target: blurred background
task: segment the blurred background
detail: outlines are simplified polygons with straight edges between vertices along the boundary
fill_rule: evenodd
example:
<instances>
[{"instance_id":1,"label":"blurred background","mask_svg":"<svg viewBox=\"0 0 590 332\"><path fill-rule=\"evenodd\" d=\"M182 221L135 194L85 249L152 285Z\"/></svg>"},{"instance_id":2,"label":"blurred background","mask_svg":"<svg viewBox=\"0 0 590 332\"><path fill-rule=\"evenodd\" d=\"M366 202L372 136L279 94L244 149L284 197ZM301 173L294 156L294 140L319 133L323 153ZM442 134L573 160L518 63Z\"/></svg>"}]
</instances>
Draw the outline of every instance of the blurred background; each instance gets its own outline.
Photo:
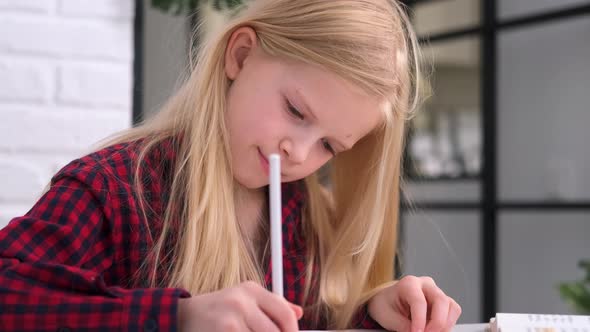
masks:
<instances>
[{"instance_id":1,"label":"blurred background","mask_svg":"<svg viewBox=\"0 0 590 332\"><path fill-rule=\"evenodd\" d=\"M429 275L464 307L461 323L485 322L497 312L590 313L590 295L581 288L569 296L560 296L559 284L577 282L589 289L590 282L579 262L590 258L590 154L584 146L590 141L590 79L590 0L407 0L406 5L420 39L428 72L425 88L430 96L413 119L407 140L400 248L398 258L399 274ZM0 227L29 209L53 174L73 158L85 154L100 139L155 113L176 87L187 66L192 29L197 18L206 19L205 31L209 31L229 17L239 0L0 0Z\"/></svg>"}]
</instances>

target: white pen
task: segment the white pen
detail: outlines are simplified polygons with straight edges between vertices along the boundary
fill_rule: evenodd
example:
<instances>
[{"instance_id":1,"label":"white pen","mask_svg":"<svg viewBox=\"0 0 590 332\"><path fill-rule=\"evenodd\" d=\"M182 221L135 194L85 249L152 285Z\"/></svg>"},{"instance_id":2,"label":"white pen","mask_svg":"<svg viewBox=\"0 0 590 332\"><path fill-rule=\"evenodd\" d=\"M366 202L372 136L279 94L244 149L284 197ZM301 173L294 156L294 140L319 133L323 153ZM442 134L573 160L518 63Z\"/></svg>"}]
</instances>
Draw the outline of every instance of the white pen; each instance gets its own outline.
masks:
<instances>
[{"instance_id":1,"label":"white pen","mask_svg":"<svg viewBox=\"0 0 590 332\"><path fill-rule=\"evenodd\" d=\"M269 202L270 208L270 221L271 251L272 277L272 291L282 297L283 295L283 270L282 247L282 224L281 201L281 189L280 166L280 156L277 154L271 154L269 157L270 170L269 175L270 198Z\"/></svg>"}]
</instances>

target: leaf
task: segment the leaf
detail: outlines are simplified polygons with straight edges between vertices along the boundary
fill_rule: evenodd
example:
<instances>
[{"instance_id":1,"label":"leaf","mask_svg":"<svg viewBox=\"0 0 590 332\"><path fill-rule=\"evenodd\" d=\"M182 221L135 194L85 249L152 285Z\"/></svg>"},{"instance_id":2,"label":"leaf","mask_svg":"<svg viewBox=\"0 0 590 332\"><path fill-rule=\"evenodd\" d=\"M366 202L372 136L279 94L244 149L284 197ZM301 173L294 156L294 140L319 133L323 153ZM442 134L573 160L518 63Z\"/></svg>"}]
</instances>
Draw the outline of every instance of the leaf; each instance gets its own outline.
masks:
<instances>
[{"instance_id":1,"label":"leaf","mask_svg":"<svg viewBox=\"0 0 590 332\"><path fill-rule=\"evenodd\" d=\"M152 7L160 10L164 12L173 14L174 15L186 14L194 12L197 8L200 1L208 1L212 2L213 8L219 11L227 10L231 10L243 4L244 0L151 0Z\"/></svg>"},{"instance_id":2,"label":"leaf","mask_svg":"<svg viewBox=\"0 0 590 332\"><path fill-rule=\"evenodd\" d=\"M200 0L151 0L151 4L153 8L158 9L166 13L169 13L174 15L187 14L195 10L199 1Z\"/></svg>"},{"instance_id":3,"label":"leaf","mask_svg":"<svg viewBox=\"0 0 590 332\"><path fill-rule=\"evenodd\" d=\"M586 271L586 281L590 281L590 260L581 260L578 264L580 268L585 269Z\"/></svg>"},{"instance_id":4,"label":"leaf","mask_svg":"<svg viewBox=\"0 0 590 332\"><path fill-rule=\"evenodd\" d=\"M232 9L243 4L243 0L226 0L227 7L230 9Z\"/></svg>"},{"instance_id":5,"label":"leaf","mask_svg":"<svg viewBox=\"0 0 590 332\"><path fill-rule=\"evenodd\" d=\"M588 287L590 284L582 282L573 282L571 283L561 283L558 288L561 296L566 302L574 308L574 310L581 314L590 314L590 288Z\"/></svg>"}]
</instances>

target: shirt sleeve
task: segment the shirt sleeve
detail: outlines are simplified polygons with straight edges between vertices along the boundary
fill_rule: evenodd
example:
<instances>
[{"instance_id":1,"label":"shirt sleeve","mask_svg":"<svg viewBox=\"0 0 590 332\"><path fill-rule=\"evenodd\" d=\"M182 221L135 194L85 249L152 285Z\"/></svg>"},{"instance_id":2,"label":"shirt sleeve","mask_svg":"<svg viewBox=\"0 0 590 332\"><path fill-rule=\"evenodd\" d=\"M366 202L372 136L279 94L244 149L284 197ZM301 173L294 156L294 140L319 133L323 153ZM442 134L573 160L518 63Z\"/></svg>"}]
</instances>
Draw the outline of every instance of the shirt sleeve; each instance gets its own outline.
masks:
<instances>
[{"instance_id":1,"label":"shirt sleeve","mask_svg":"<svg viewBox=\"0 0 590 332\"><path fill-rule=\"evenodd\" d=\"M191 296L183 289L167 288L126 289L105 284L103 272L111 267L118 257L117 243L122 241L119 230L122 226L114 223L110 218L112 213L108 206L118 202L109 202L109 189L104 177L95 170L76 167L69 171L60 173L53 179L51 187L25 216L13 219L6 227L0 230L0 317L2 331L55 331L61 328L89 331L176 331L178 298Z\"/></svg>"}]
</instances>

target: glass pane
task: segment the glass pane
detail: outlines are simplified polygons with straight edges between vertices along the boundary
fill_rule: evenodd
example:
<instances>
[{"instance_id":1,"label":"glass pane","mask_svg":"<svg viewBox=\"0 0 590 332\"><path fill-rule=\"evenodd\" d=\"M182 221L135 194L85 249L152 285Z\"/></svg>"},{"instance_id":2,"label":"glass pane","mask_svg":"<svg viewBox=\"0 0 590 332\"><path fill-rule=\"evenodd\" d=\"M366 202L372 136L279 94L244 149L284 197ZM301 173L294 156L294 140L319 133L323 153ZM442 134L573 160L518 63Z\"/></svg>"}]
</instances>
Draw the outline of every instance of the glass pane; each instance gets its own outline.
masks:
<instances>
[{"instance_id":1,"label":"glass pane","mask_svg":"<svg viewBox=\"0 0 590 332\"><path fill-rule=\"evenodd\" d=\"M499 0L498 5L498 14L501 19L512 18L519 16L522 16L536 14L544 12L563 9L577 5L589 4L590 1L586 0Z\"/></svg>"},{"instance_id":2,"label":"glass pane","mask_svg":"<svg viewBox=\"0 0 590 332\"><path fill-rule=\"evenodd\" d=\"M508 212L499 214L499 240L498 244L499 256L498 265L499 279L499 295L498 300L499 312L524 312L562 314L574 314L573 309L561 299L557 287L559 283L580 280L585 277L584 271L578 267L578 262L582 259L590 259L590 243L588 239L590 232L590 225L587 212L570 212L544 211L542 212Z\"/></svg>"},{"instance_id":3,"label":"glass pane","mask_svg":"<svg viewBox=\"0 0 590 332\"><path fill-rule=\"evenodd\" d=\"M476 180L454 180L452 181L428 181L408 182L403 188L404 198L411 203L430 202L468 202L477 203L480 201L481 193L480 182Z\"/></svg>"},{"instance_id":4,"label":"glass pane","mask_svg":"<svg viewBox=\"0 0 590 332\"><path fill-rule=\"evenodd\" d=\"M499 36L498 69L498 162L499 196L501 200L534 200L561 201L590 199L590 156L588 152L590 113L590 43L579 36L590 36L590 16L567 21L505 32Z\"/></svg>"},{"instance_id":5,"label":"glass pane","mask_svg":"<svg viewBox=\"0 0 590 332\"><path fill-rule=\"evenodd\" d=\"M480 21L480 0L445 0L443 1L432 1L416 4L413 8L413 15L414 27L419 36L431 35L447 31L473 27L479 25Z\"/></svg>"},{"instance_id":6,"label":"glass pane","mask_svg":"<svg viewBox=\"0 0 590 332\"><path fill-rule=\"evenodd\" d=\"M480 225L478 212L462 211L453 212L432 210L428 212L420 212L404 213L402 227L403 231L402 238L403 245L400 254L400 259L403 275L431 276L443 291L456 300L461 306L463 310L459 323L480 323L480 297L481 278L480 267Z\"/></svg>"},{"instance_id":7,"label":"glass pane","mask_svg":"<svg viewBox=\"0 0 590 332\"><path fill-rule=\"evenodd\" d=\"M444 177L471 177L480 174L481 162L480 95L479 38L465 38L448 42L435 43L423 48L425 61L433 64L433 72L425 89L430 96L412 120L408 148L406 171L410 177L435 178Z\"/></svg>"},{"instance_id":8,"label":"glass pane","mask_svg":"<svg viewBox=\"0 0 590 332\"><path fill-rule=\"evenodd\" d=\"M143 89L142 93L144 118L152 116L156 113L174 91L181 76L187 65L188 55L188 44L189 28L186 16L181 15L175 16L161 11L152 7L147 1L144 7L144 19L143 38L144 48L141 54L143 58Z\"/></svg>"}]
</instances>

